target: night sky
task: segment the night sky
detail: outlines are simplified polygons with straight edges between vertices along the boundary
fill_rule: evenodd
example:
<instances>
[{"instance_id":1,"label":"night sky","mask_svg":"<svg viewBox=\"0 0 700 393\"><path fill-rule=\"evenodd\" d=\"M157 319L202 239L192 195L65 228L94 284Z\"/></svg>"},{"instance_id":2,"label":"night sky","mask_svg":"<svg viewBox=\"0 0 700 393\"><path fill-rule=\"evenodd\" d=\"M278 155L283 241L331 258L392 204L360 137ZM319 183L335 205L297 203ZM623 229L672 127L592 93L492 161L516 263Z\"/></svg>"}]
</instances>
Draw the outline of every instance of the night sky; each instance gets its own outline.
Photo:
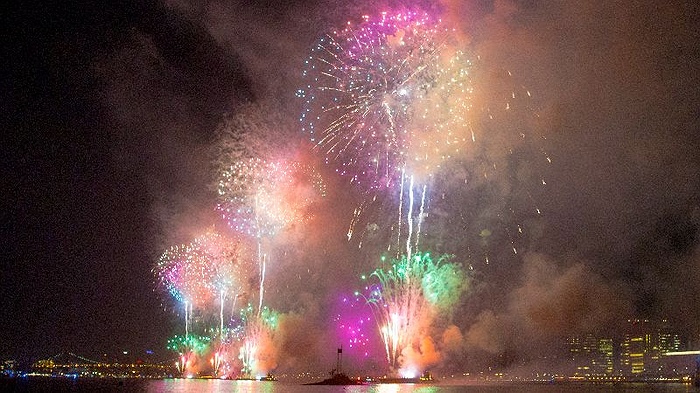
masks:
<instances>
[{"instance_id":1,"label":"night sky","mask_svg":"<svg viewBox=\"0 0 700 393\"><path fill-rule=\"evenodd\" d=\"M2 15L3 67L0 101L2 105L2 196L0 244L0 357L32 360L68 351L92 357L128 351L167 359L166 339L183 328L174 304L156 286L152 270L160 254L171 245L186 242L206 228L223 227L215 211L216 151L224 118L275 118L279 137L305 139L298 127L299 103L294 94L308 50L325 31L386 7L370 1L182 1L94 2L7 5ZM461 329L460 349L449 352L459 366L472 367L532 358L566 334L588 332L619 334L627 318L668 318L678 333L700 345L700 48L700 5L692 1L551 2L535 0L386 2L386 4L417 4L440 10L458 27L465 46L497 70L507 70L534 95L537 148L489 158L495 163L510 162L522 181L530 171L546 179L547 185L520 201L513 186L465 187L457 181L443 185L449 206L436 202L433 217L444 211L449 220L426 227L447 251L473 270L472 288L452 320ZM296 354L282 368L313 366L330 338L308 346L303 333L324 336L330 302L379 254L346 240L347 224L357 203L350 184L327 168L323 172L333 190L309 232L284 238L281 262L270 270L270 302L290 316L288 339L281 351ZM512 218L525 228L518 255L512 255L510 240L493 229ZM478 234L486 227L495 233L489 241L489 263L484 262ZM499 151L496 138L482 147L486 153ZM505 219L494 210L511 208L517 213ZM542 211L535 217L520 213L533 205ZM542 166L542 150L553 162ZM467 173L475 157L463 160Z\"/></svg>"}]
</instances>

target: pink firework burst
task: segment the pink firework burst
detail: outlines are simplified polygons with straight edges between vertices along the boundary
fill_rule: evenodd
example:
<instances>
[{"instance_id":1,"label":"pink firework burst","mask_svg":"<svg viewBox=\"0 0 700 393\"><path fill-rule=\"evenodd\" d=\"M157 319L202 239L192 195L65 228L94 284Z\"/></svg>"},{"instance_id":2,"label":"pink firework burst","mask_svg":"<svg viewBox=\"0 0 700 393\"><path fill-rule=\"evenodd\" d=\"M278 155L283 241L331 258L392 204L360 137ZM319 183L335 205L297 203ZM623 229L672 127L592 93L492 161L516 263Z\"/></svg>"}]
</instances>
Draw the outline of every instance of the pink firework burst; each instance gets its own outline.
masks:
<instances>
[{"instance_id":1,"label":"pink firework burst","mask_svg":"<svg viewBox=\"0 0 700 393\"><path fill-rule=\"evenodd\" d=\"M429 175L439 167L443 161L457 154L471 136L466 114L471 107L471 61L450 42L454 34L441 20L426 13L406 11L394 13L383 13L376 17L366 17L360 25L351 24L320 39L307 61L303 75L307 84L296 93L305 101L300 121L316 147L327 155L327 160L335 163L338 172L370 191L390 187L398 182L402 170Z\"/></svg>"}]
</instances>

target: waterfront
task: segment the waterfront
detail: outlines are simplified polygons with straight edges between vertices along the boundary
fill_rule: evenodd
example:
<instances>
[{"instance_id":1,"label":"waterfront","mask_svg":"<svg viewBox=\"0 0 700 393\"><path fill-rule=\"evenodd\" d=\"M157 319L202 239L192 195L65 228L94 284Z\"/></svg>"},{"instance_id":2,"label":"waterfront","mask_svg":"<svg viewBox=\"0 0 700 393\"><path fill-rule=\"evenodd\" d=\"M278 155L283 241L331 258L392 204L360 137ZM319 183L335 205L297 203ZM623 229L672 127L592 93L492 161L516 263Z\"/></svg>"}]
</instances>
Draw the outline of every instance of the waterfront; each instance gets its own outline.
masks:
<instances>
[{"instance_id":1,"label":"waterfront","mask_svg":"<svg viewBox=\"0 0 700 393\"><path fill-rule=\"evenodd\" d=\"M228 380L168 379L150 380L134 379L48 378L17 378L0 380L0 390L4 392L95 392L192 393L218 393L222 392L241 393L371 393L453 393L461 392L472 393L579 393L607 392L622 393L699 393L699 389L690 384L672 383L481 383L441 382L433 385L423 384L395 384L348 386L311 386L282 382L232 381Z\"/></svg>"}]
</instances>

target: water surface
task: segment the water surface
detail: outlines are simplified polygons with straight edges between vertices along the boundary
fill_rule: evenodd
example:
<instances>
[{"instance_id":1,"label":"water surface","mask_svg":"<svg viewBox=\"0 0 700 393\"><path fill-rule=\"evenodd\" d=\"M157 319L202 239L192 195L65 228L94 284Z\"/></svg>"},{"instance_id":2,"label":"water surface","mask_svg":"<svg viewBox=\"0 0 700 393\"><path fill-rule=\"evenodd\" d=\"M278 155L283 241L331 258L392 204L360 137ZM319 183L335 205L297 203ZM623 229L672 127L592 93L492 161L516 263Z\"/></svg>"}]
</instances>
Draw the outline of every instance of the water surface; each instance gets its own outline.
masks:
<instances>
[{"instance_id":1,"label":"water surface","mask_svg":"<svg viewBox=\"0 0 700 393\"><path fill-rule=\"evenodd\" d=\"M492 383L488 384L440 382L433 385L421 384L394 384L351 386L310 386L285 382L271 382L185 379L150 380L128 379L124 380L110 379L96 379L36 378L18 378L11 380L0 380L0 391L5 392L105 392L170 393L323 393L479 393L585 393L603 392L624 393L700 393L700 389L688 384L668 383L559 383L555 384L517 383Z\"/></svg>"}]
</instances>

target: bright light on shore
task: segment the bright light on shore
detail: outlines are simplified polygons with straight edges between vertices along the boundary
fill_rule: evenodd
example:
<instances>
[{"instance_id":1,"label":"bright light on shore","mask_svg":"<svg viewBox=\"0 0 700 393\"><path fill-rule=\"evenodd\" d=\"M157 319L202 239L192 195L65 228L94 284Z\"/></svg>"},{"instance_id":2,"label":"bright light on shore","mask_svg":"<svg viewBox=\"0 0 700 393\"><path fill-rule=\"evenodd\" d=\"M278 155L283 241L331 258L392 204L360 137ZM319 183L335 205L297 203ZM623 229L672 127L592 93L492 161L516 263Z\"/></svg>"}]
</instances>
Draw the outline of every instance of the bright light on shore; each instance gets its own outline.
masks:
<instances>
[{"instance_id":1,"label":"bright light on shore","mask_svg":"<svg viewBox=\"0 0 700 393\"><path fill-rule=\"evenodd\" d=\"M663 355L668 356L675 356L694 355L700 355L700 350L696 351L685 351L671 352L667 352Z\"/></svg>"}]
</instances>

